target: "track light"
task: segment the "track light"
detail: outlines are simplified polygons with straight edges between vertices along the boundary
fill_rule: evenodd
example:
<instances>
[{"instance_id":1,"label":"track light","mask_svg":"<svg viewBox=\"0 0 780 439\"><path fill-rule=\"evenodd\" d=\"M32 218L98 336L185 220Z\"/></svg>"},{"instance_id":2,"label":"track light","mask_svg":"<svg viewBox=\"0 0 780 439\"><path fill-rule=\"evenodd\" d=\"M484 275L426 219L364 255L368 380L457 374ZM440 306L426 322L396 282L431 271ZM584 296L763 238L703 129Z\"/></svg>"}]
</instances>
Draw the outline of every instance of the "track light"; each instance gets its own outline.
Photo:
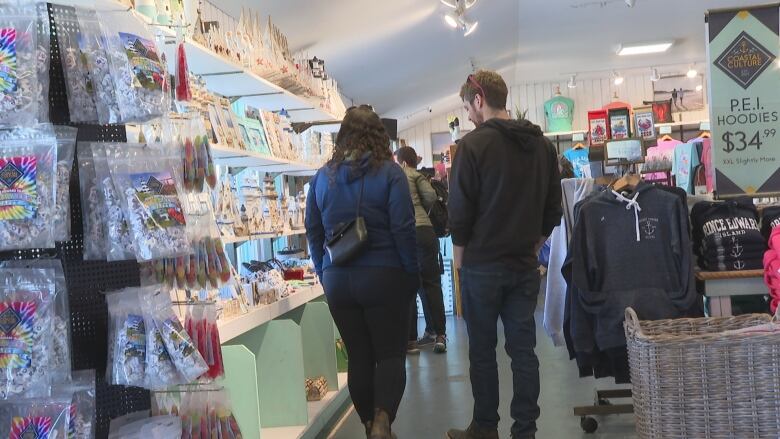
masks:
<instances>
[{"instance_id":1,"label":"track light","mask_svg":"<svg viewBox=\"0 0 780 439\"><path fill-rule=\"evenodd\" d=\"M619 86L623 84L624 82L624 77L620 75L617 71L614 71L613 73L614 85Z\"/></svg>"},{"instance_id":2,"label":"track light","mask_svg":"<svg viewBox=\"0 0 780 439\"><path fill-rule=\"evenodd\" d=\"M478 21L475 21L470 23L468 22L464 22L464 28L465 32L464 33L464 37L468 36L474 32L477 28L479 23Z\"/></svg>"},{"instance_id":3,"label":"track light","mask_svg":"<svg viewBox=\"0 0 780 439\"><path fill-rule=\"evenodd\" d=\"M577 87L576 80L576 75L572 75L569 80L568 85L567 83L568 88L572 89Z\"/></svg>"},{"instance_id":4,"label":"track light","mask_svg":"<svg viewBox=\"0 0 780 439\"><path fill-rule=\"evenodd\" d=\"M476 4L477 0L439 0L442 4L453 9L457 9L461 6L461 2L463 2L462 7L465 9L469 9Z\"/></svg>"},{"instance_id":5,"label":"track light","mask_svg":"<svg viewBox=\"0 0 780 439\"><path fill-rule=\"evenodd\" d=\"M652 82L656 82L660 80L661 78L656 68L652 68L651 71L651 75L650 79Z\"/></svg>"},{"instance_id":6,"label":"track light","mask_svg":"<svg viewBox=\"0 0 780 439\"><path fill-rule=\"evenodd\" d=\"M693 79L697 77L698 76L698 72L693 65L689 68L689 69L686 75L688 78Z\"/></svg>"},{"instance_id":7,"label":"track light","mask_svg":"<svg viewBox=\"0 0 780 439\"><path fill-rule=\"evenodd\" d=\"M696 86L696 90L697 92L701 92L703 90L703 86L700 84Z\"/></svg>"},{"instance_id":8,"label":"track light","mask_svg":"<svg viewBox=\"0 0 780 439\"><path fill-rule=\"evenodd\" d=\"M457 28L458 27L458 23L457 19L453 14L449 13L444 15L444 19L447 24L448 25L453 28Z\"/></svg>"},{"instance_id":9,"label":"track light","mask_svg":"<svg viewBox=\"0 0 780 439\"><path fill-rule=\"evenodd\" d=\"M453 9L457 9L457 4L454 2L447 0L440 0L442 4L449 7Z\"/></svg>"}]
</instances>

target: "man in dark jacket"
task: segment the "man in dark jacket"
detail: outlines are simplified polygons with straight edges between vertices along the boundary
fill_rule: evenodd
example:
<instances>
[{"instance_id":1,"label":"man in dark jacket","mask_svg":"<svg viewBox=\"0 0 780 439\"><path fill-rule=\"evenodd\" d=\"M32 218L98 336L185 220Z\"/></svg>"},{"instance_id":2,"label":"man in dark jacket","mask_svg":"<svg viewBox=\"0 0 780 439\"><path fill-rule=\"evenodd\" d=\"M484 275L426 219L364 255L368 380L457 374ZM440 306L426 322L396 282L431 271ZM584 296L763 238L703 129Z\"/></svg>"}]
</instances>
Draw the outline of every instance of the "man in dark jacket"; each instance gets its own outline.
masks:
<instances>
[{"instance_id":1,"label":"man in dark jacket","mask_svg":"<svg viewBox=\"0 0 780 439\"><path fill-rule=\"evenodd\" d=\"M540 410L537 403L540 389L538 360L534 351L536 341L534 316L540 284L537 259L538 250L560 221L562 215L560 178L556 151L539 127L525 120L511 120L506 110L508 90L503 78L495 72L481 71L469 76L459 92L470 118L477 128L462 139L454 159L450 188L449 215L456 269L460 270L462 303L469 336L470 375L474 400L473 420L467 430L451 430L447 436L453 439L497 439L499 388L496 355L498 317L502 320L513 373L513 398L510 411L514 421L511 431L514 439L534 439Z\"/></svg>"}]
</instances>

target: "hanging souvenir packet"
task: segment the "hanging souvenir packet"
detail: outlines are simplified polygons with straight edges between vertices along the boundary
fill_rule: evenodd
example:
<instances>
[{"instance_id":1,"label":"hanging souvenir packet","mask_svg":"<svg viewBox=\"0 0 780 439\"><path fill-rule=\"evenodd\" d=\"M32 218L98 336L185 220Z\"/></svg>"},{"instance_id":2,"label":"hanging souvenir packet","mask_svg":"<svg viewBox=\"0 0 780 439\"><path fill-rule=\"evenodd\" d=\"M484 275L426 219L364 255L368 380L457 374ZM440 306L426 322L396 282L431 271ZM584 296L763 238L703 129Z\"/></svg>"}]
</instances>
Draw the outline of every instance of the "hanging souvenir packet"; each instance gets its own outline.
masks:
<instances>
[{"instance_id":1,"label":"hanging souvenir packet","mask_svg":"<svg viewBox=\"0 0 780 439\"><path fill-rule=\"evenodd\" d=\"M155 310L150 308L155 302L152 296L160 292L159 285L135 289L135 294L138 294L145 320L147 346L146 351L146 388L153 390L163 390L183 382L172 359L167 350L162 333L155 320Z\"/></svg>"},{"instance_id":2,"label":"hanging souvenir packet","mask_svg":"<svg viewBox=\"0 0 780 439\"><path fill-rule=\"evenodd\" d=\"M135 242L136 258L139 262L187 255L191 250L188 237L186 216L182 208L180 175L173 159L152 148L129 144L110 144L105 147L115 188L121 190L121 202Z\"/></svg>"},{"instance_id":3,"label":"hanging souvenir packet","mask_svg":"<svg viewBox=\"0 0 780 439\"><path fill-rule=\"evenodd\" d=\"M34 123L38 116L38 109L40 94L40 89L37 79L37 12L33 3L2 3L0 7L0 127L28 126Z\"/></svg>"},{"instance_id":4,"label":"hanging souvenir packet","mask_svg":"<svg viewBox=\"0 0 780 439\"><path fill-rule=\"evenodd\" d=\"M110 384L143 387L145 384L146 340L146 333L145 322L138 295L133 289L126 289L105 294L109 315L109 333L107 379Z\"/></svg>"},{"instance_id":5,"label":"hanging souvenir packet","mask_svg":"<svg viewBox=\"0 0 780 439\"><path fill-rule=\"evenodd\" d=\"M87 30L81 32L77 16L87 14L86 9L76 8L75 14L55 14L57 32L56 34L68 102L68 108L71 122L78 123L98 123L98 113L95 101L95 87L88 63L82 48L90 38Z\"/></svg>"},{"instance_id":6,"label":"hanging souvenir packet","mask_svg":"<svg viewBox=\"0 0 780 439\"><path fill-rule=\"evenodd\" d=\"M96 424L96 403L95 370L83 370L74 372L72 379L54 383L52 390L52 397L69 401L67 416L67 439L94 439Z\"/></svg>"},{"instance_id":7,"label":"hanging souvenir packet","mask_svg":"<svg viewBox=\"0 0 780 439\"><path fill-rule=\"evenodd\" d=\"M65 126L55 126L54 129L57 141L56 195L54 217L54 230L53 232L55 241L69 241L71 237L70 183L76 146L77 128Z\"/></svg>"},{"instance_id":8,"label":"hanging souvenir packet","mask_svg":"<svg viewBox=\"0 0 780 439\"><path fill-rule=\"evenodd\" d=\"M88 74L88 84L91 88L90 92L97 112L97 121L101 124L108 124L119 123L121 118L112 75L108 60L106 39L102 34L96 11L76 7L76 14L79 31L77 38L78 47L80 56L79 60L84 66Z\"/></svg>"},{"instance_id":9,"label":"hanging souvenir packet","mask_svg":"<svg viewBox=\"0 0 780 439\"><path fill-rule=\"evenodd\" d=\"M23 128L0 133L0 251L7 250L38 248L51 248L55 246L53 231L55 211L56 181L56 157L57 143L50 125L41 125L31 128Z\"/></svg>"},{"instance_id":10,"label":"hanging souvenir packet","mask_svg":"<svg viewBox=\"0 0 780 439\"><path fill-rule=\"evenodd\" d=\"M51 32L47 4L42 2L36 4L37 16L36 24L38 33L37 36L37 48L36 65L37 79L39 88L38 107L38 121L42 123L49 122L49 95L50 79L49 75L50 63L50 44Z\"/></svg>"},{"instance_id":11,"label":"hanging souvenir packet","mask_svg":"<svg viewBox=\"0 0 780 439\"><path fill-rule=\"evenodd\" d=\"M133 235L126 219L120 196L111 177L108 161L103 143L93 143L92 147L96 178L101 191L101 198L106 234L106 260L111 261L134 260L136 254Z\"/></svg>"},{"instance_id":12,"label":"hanging souvenir packet","mask_svg":"<svg viewBox=\"0 0 780 439\"><path fill-rule=\"evenodd\" d=\"M169 101L168 95L169 85L167 78L166 62L154 39L153 33L146 26L139 26L139 22L132 14L116 11L98 12L98 17L106 43L106 47L120 115L119 123L143 122L159 117L167 112Z\"/></svg>"},{"instance_id":13,"label":"hanging souvenir packet","mask_svg":"<svg viewBox=\"0 0 780 439\"><path fill-rule=\"evenodd\" d=\"M188 307L185 322L185 328L209 367L209 371L201 378L213 380L224 376L224 368L222 358L222 353L217 325L217 317L216 306L213 302L208 304L198 304Z\"/></svg>"},{"instance_id":14,"label":"hanging souvenir packet","mask_svg":"<svg viewBox=\"0 0 780 439\"><path fill-rule=\"evenodd\" d=\"M0 275L0 399L15 399L21 397L32 397L47 396L50 388L52 373L50 358L53 346L53 334L54 304L56 296L53 270L5 269Z\"/></svg>"},{"instance_id":15,"label":"hanging souvenir packet","mask_svg":"<svg viewBox=\"0 0 780 439\"><path fill-rule=\"evenodd\" d=\"M166 348L178 371L186 384L195 381L208 370L208 366L202 356L185 330L177 316L173 313L170 296L166 293L158 291L154 294L145 296L145 309L150 312L157 327L160 331Z\"/></svg>"},{"instance_id":16,"label":"hanging souvenir packet","mask_svg":"<svg viewBox=\"0 0 780 439\"><path fill-rule=\"evenodd\" d=\"M31 438L42 439L67 438L68 415L70 404L69 398L54 397L52 398L18 399L0 403L0 437L12 439L24 439Z\"/></svg>"},{"instance_id":17,"label":"hanging souvenir packet","mask_svg":"<svg viewBox=\"0 0 780 439\"><path fill-rule=\"evenodd\" d=\"M102 188L102 184L97 181L94 157L91 143L79 142L77 150L77 156L79 168L79 176L81 203L81 212L83 228L83 254L84 260L106 260L106 233L104 207Z\"/></svg>"},{"instance_id":18,"label":"hanging souvenir packet","mask_svg":"<svg viewBox=\"0 0 780 439\"><path fill-rule=\"evenodd\" d=\"M52 270L56 297L54 301L53 327L52 331L57 336L52 339L51 344L52 349L49 355L52 381L57 382L71 379L71 335L69 322L70 318L69 300L66 282L61 262L57 259L37 259L35 260L9 260L0 262L0 274L8 276L14 273L19 273L21 269L29 270L28 276L34 276L40 272L35 270ZM4 269L14 269L6 274Z\"/></svg>"}]
</instances>

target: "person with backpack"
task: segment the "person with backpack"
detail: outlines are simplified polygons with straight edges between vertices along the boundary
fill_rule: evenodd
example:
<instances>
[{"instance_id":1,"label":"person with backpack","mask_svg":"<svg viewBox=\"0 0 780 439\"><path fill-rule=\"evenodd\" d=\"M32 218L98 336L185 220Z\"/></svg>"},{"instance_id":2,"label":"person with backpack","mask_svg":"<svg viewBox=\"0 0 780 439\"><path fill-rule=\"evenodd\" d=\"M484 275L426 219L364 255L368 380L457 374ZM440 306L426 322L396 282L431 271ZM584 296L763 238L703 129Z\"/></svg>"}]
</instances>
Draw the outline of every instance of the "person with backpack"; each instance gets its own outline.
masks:
<instances>
[{"instance_id":1,"label":"person with backpack","mask_svg":"<svg viewBox=\"0 0 780 439\"><path fill-rule=\"evenodd\" d=\"M419 353L419 347L433 343L435 353L445 353L447 348L446 328L441 278L442 269L440 258L438 234L433 219L441 227L441 212L444 211L444 227L446 231L446 205L442 207L442 201L429 180L417 170L418 156L412 147L402 147L395 152L396 160L403 169L408 181L415 212L417 243L417 255L421 278L421 287L418 291L423 307L426 323L425 335L417 340L417 312L416 301L412 301L410 332L407 353Z\"/></svg>"}]
</instances>

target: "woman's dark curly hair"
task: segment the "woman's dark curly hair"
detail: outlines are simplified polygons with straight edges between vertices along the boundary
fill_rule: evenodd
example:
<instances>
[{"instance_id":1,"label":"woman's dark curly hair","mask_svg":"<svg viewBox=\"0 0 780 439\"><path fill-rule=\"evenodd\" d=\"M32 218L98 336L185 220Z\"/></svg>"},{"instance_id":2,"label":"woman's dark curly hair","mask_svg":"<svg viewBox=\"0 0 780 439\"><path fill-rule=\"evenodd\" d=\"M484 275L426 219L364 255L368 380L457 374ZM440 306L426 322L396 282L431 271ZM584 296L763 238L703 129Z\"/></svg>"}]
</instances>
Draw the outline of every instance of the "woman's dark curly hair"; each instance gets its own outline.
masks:
<instances>
[{"instance_id":1,"label":"woman's dark curly hair","mask_svg":"<svg viewBox=\"0 0 780 439\"><path fill-rule=\"evenodd\" d=\"M352 160L354 168L360 165L359 159L370 152L370 167L375 170L382 166L383 162L393 159L390 144L390 139L381 120L371 107L367 105L362 105L348 109L344 118L337 136L333 154L327 165L331 172L335 173L339 166L345 161Z\"/></svg>"}]
</instances>

